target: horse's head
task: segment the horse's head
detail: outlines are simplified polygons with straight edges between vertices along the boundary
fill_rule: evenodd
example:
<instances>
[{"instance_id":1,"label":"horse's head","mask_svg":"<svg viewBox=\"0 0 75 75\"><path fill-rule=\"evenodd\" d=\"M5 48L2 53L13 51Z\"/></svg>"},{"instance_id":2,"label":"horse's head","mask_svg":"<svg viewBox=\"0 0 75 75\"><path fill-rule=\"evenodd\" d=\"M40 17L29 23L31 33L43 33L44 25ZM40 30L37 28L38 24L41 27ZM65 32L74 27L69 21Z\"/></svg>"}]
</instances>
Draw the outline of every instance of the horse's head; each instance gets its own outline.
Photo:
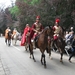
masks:
<instances>
[{"instance_id":1,"label":"horse's head","mask_svg":"<svg viewBox=\"0 0 75 75\"><path fill-rule=\"evenodd\" d=\"M51 26L47 26L45 29L47 36L53 37L53 33L54 34Z\"/></svg>"},{"instance_id":2,"label":"horse's head","mask_svg":"<svg viewBox=\"0 0 75 75\"><path fill-rule=\"evenodd\" d=\"M10 30L8 33L8 39L11 39L11 36L12 34Z\"/></svg>"},{"instance_id":3,"label":"horse's head","mask_svg":"<svg viewBox=\"0 0 75 75\"><path fill-rule=\"evenodd\" d=\"M60 37L65 38L66 31L64 27L60 26L60 34L59 32Z\"/></svg>"},{"instance_id":4,"label":"horse's head","mask_svg":"<svg viewBox=\"0 0 75 75\"><path fill-rule=\"evenodd\" d=\"M8 36L11 36L11 31L9 31L8 34Z\"/></svg>"}]
</instances>

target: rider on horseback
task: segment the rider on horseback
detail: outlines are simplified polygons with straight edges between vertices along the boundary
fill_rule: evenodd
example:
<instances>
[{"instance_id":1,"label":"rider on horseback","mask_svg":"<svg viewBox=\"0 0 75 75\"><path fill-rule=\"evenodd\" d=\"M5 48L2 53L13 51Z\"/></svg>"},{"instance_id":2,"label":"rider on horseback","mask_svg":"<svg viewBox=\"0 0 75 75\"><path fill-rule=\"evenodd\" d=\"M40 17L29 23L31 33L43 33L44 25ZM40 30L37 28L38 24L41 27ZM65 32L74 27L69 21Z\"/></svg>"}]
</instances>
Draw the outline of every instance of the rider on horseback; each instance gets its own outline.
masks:
<instances>
[{"instance_id":1,"label":"rider on horseback","mask_svg":"<svg viewBox=\"0 0 75 75\"><path fill-rule=\"evenodd\" d=\"M40 23L40 16L38 16L36 17L36 22L32 25L32 29L30 34L30 41L33 42L33 48L35 48L35 41L36 41L36 38L38 38L36 36L41 33L40 32L43 30L43 27L42 24ZM31 39L33 39L31 40ZM36 38L35 37L36 37Z\"/></svg>"},{"instance_id":2,"label":"rider on horseback","mask_svg":"<svg viewBox=\"0 0 75 75\"><path fill-rule=\"evenodd\" d=\"M54 45L55 42L56 44L56 41L60 35L61 27L59 25L60 19L56 19L55 21L55 25L53 27L54 33L53 38L53 42L52 46L56 47ZM55 48L55 49L56 49L57 48Z\"/></svg>"},{"instance_id":3,"label":"rider on horseback","mask_svg":"<svg viewBox=\"0 0 75 75\"><path fill-rule=\"evenodd\" d=\"M16 28L14 28L12 36L16 35L18 32Z\"/></svg>"},{"instance_id":4,"label":"rider on horseback","mask_svg":"<svg viewBox=\"0 0 75 75\"><path fill-rule=\"evenodd\" d=\"M7 29L5 31L5 42L7 42L8 34L9 30L10 32L11 30L8 26Z\"/></svg>"}]
</instances>

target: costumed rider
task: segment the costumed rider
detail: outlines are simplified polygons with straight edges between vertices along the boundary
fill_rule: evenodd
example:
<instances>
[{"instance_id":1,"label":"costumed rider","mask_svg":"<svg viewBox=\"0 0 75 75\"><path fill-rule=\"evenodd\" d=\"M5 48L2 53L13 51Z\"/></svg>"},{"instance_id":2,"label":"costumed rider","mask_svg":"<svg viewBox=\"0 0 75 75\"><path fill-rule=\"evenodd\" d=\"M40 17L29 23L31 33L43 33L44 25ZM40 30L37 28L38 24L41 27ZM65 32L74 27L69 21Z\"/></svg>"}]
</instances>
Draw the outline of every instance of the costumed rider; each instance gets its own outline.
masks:
<instances>
[{"instance_id":1,"label":"costumed rider","mask_svg":"<svg viewBox=\"0 0 75 75\"><path fill-rule=\"evenodd\" d=\"M28 37L28 44L29 42L29 38L31 29L29 24L26 24L25 28L24 29L21 41L21 46L25 46L26 40Z\"/></svg>"},{"instance_id":2,"label":"costumed rider","mask_svg":"<svg viewBox=\"0 0 75 75\"><path fill-rule=\"evenodd\" d=\"M10 32L11 30L8 26L7 29L5 31L5 42L7 42L8 34L9 30Z\"/></svg>"},{"instance_id":3,"label":"costumed rider","mask_svg":"<svg viewBox=\"0 0 75 75\"><path fill-rule=\"evenodd\" d=\"M18 32L16 28L14 28L12 36L16 36L14 35L18 34Z\"/></svg>"},{"instance_id":4,"label":"costumed rider","mask_svg":"<svg viewBox=\"0 0 75 75\"><path fill-rule=\"evenodd\" d=\"M54 33L53 38L53 42L52 46L54 46L56 50L58 48L55 47L54 43L56 43L56 41L60 35L61 27L59 25L60 19L58 17L55 21L55 25L53 27Z\"/></svg>"},{"instance_id":5,"label":"costumed rider","mask_svg":"<svg viewBox=\"0 0 75 75\"><path fill-rule=\"evenodd\" d=\"M43 29L43 27L41 23L40 22L40 16L37 16L36 18L36 22L32 25L32 29L30 35L30 42L33 42L33 48L35 48L35 42L38 38L38 36Z\"/></svg>"}]
</instances>

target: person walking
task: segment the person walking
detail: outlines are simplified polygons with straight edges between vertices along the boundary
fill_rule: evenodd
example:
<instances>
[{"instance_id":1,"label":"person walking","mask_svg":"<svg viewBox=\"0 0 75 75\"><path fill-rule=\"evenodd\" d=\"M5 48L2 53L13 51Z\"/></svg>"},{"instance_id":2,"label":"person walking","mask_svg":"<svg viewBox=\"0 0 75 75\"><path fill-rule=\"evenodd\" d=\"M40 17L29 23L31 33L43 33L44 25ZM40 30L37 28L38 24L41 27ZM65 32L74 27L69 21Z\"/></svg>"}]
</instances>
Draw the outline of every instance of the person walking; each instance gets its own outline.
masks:
<instances>
[{"instance_id":1,"label":"person walking","mask_svg":"<svg viewBox=\"0 0 75 75\"><path fill-rule=\"evenodd\" d=\"M26 24L25 28L24 29L21 41L21 46L24 46L26 41L27 36L31 35L30 34L30 31L31 29L29 25L30 24Z\"/></svg>"},{"instance_id":2,"label":"person walking","mask_svg":"<svg viewBox=\"0 0 75 75\"><path fill-rule=\"evenodd\" d=\"M72 53L71 53L69 58L69 62L71 62L71 58L75 55L75 34L72 42L72 43L71 47L72 45L71 49Z\"/></svg>"}]
</instances>

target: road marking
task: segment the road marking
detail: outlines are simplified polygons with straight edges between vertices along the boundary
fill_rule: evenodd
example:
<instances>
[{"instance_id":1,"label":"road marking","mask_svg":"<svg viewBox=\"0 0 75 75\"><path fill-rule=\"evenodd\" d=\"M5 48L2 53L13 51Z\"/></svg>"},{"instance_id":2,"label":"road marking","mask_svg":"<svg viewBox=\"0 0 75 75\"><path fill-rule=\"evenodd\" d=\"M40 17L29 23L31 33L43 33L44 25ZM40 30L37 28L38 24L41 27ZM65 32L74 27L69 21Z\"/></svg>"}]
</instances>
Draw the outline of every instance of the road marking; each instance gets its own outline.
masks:
<instances>
[{"instance_id":1,"label":"road marking","mask_svg":"<svg viewBox=\"0 0 75 75\"><path fill-rule=\"evenodd\" d=\"M20 51L22 50L18 48L12 45L10 45L19 51Z\"/></svg>"},{"instance_id":2,"label":"road marking","mask_svg":"<svg viewBox=\"0 0 75 75\"><path fill-rule=\"evenodd\" d=\"M14 46L13 47L19 51L20 51L22 50Z\"/></svg>"}]
</instances>

